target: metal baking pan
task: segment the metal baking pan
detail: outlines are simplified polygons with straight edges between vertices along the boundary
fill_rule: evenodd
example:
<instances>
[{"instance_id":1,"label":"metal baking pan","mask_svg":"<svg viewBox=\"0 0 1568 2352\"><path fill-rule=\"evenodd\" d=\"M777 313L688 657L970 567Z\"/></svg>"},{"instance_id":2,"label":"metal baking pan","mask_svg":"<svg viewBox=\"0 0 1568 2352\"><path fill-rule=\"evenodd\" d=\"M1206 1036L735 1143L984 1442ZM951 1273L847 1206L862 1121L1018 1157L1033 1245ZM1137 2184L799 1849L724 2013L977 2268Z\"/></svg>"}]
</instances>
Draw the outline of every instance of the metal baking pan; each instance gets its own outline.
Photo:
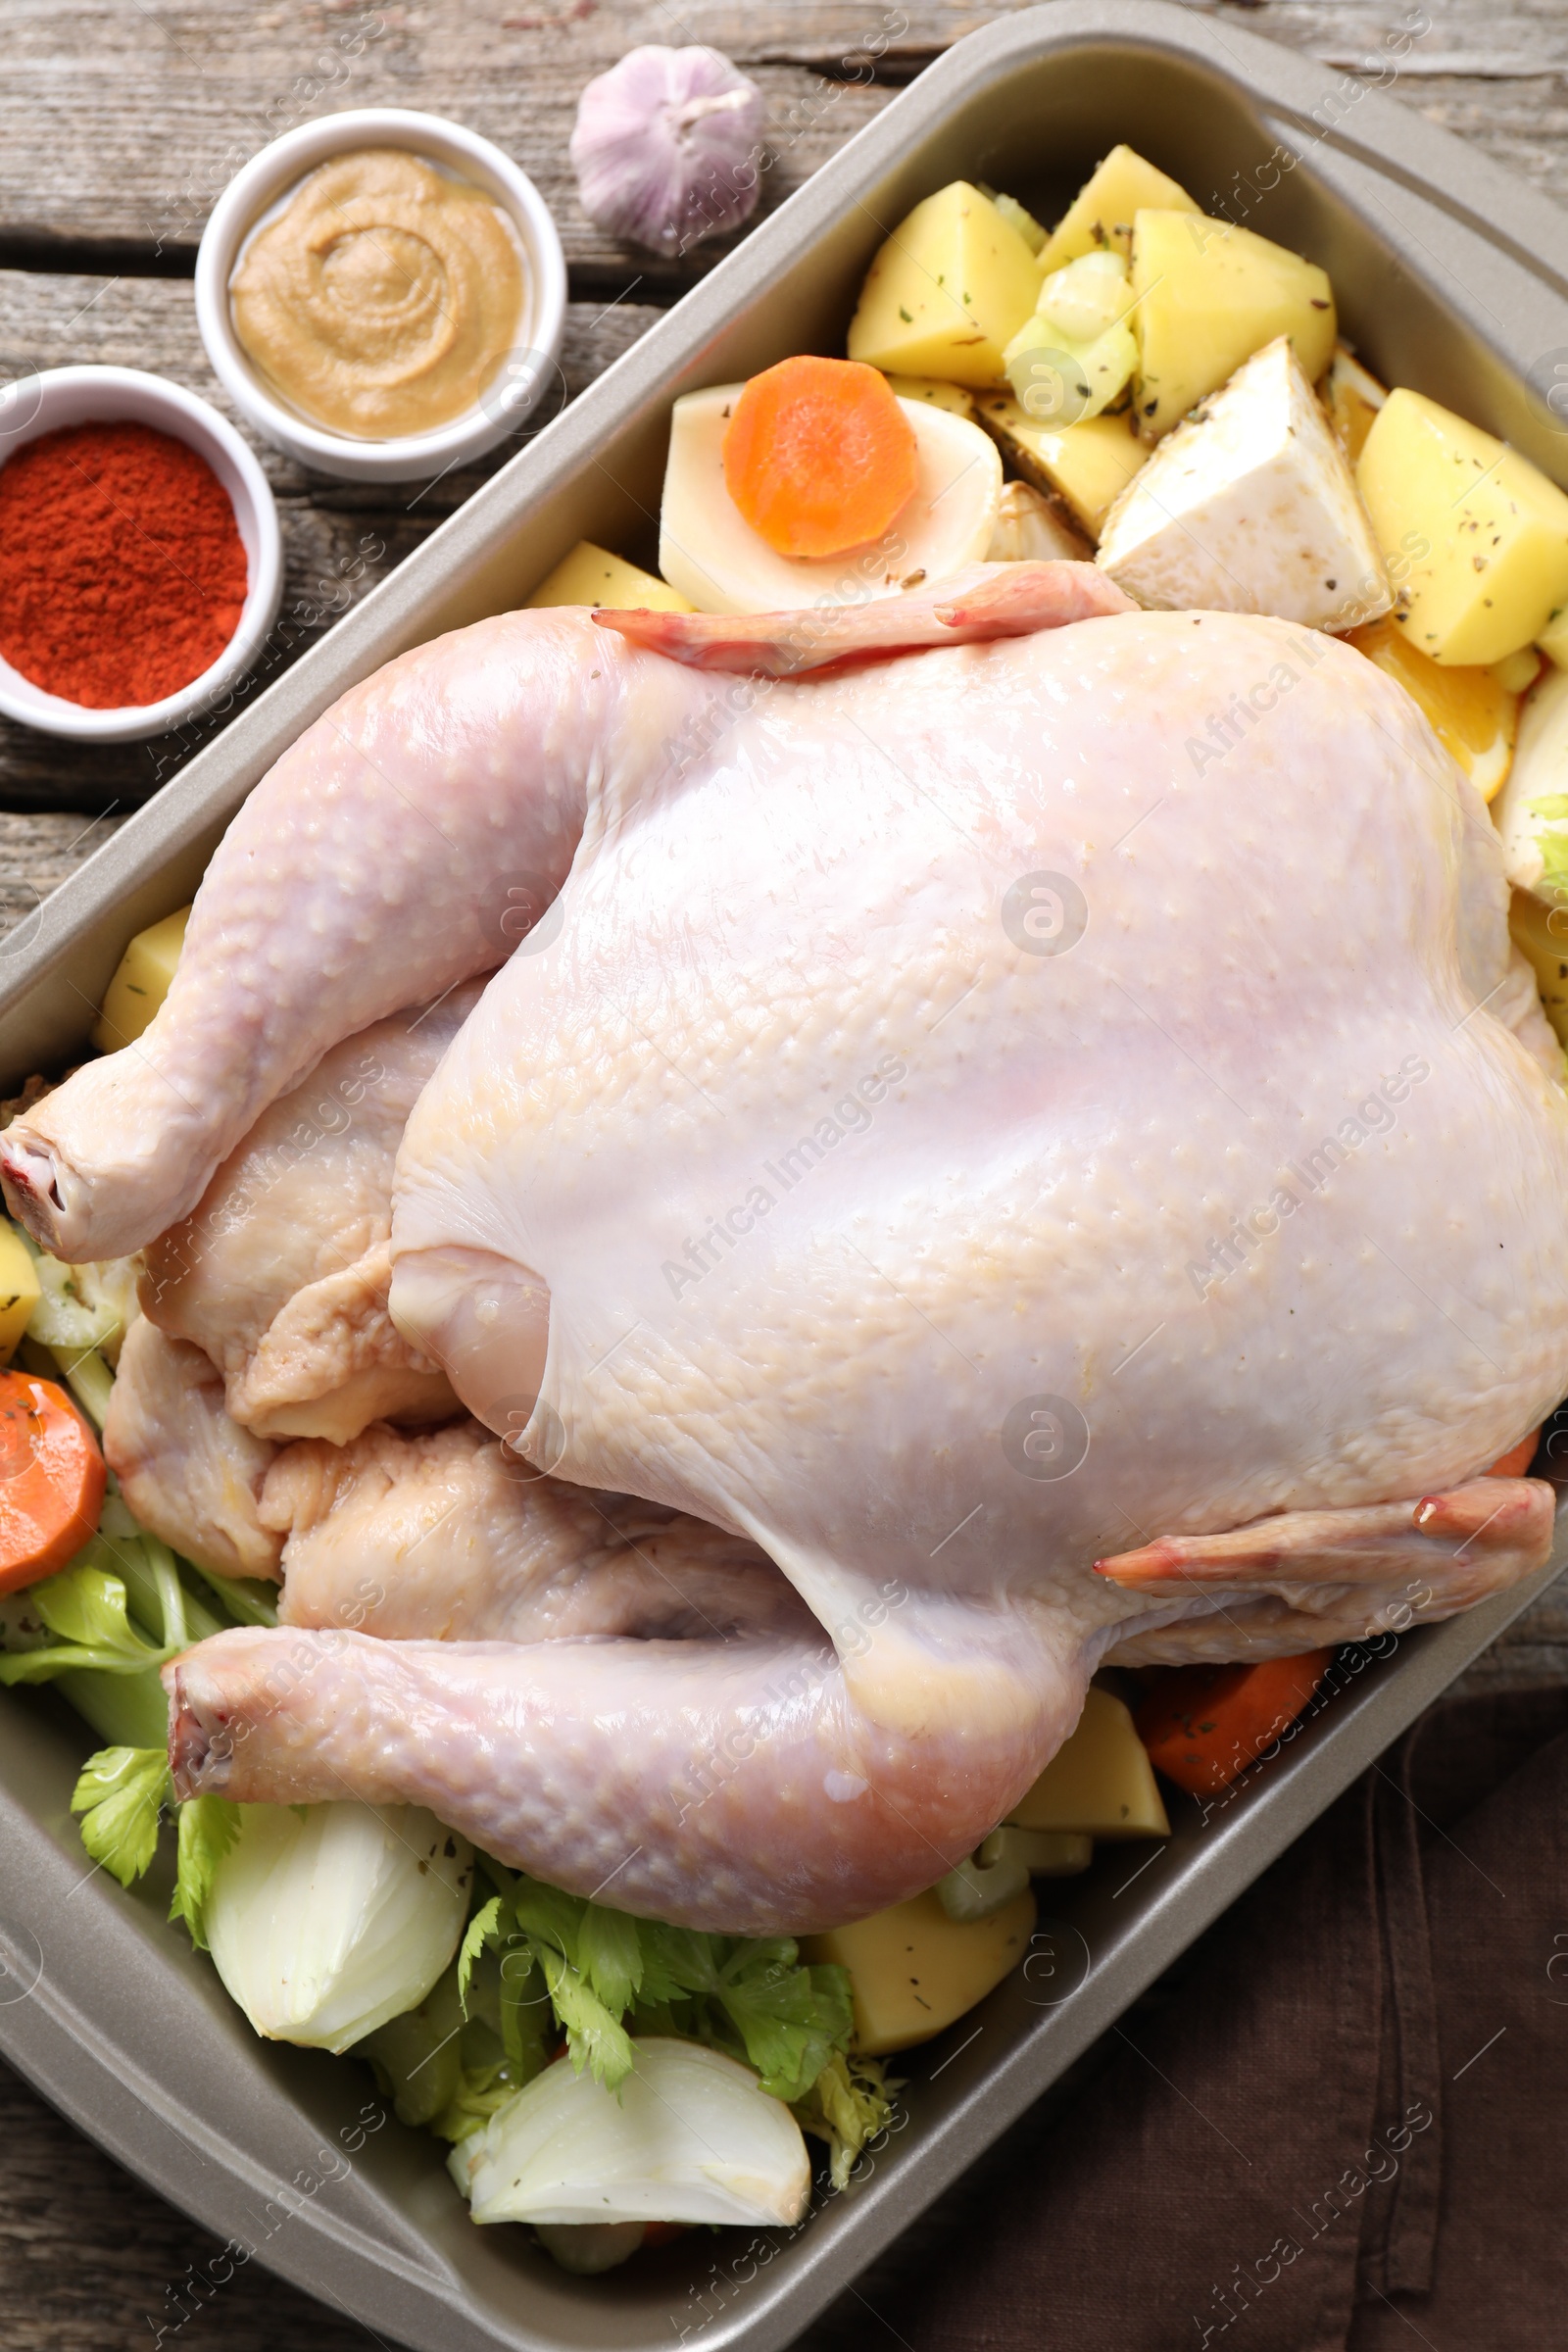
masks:
<instances>
[{"instance_id":1,"label":"metal baking pan","mask_svg":"<svg viewBox=\"0 0 1568 2352\"><path fill-rule=\"evenodd\" d=\"M228 727L0 949L0 1081L73 1055L127 937L188 899L228 817L280 752L350 685L410 645L518 603L579 536L651 555L670 401L685 389L741 376L799 349L838 349L859 279L883 233L919 198L957 174L991 180L1050 214L1111 144L1126 138L1179 178L1197 198L1327 265L1348 332L1379 374L1421 388L1523 448L1558 480L1568 479L1568 440L1544 398L1568 361L1568 219L1479 155L1366 86L1251 35L1155 0L1057 0L965 38L845 149L281 680L250 697ZM434 2350L783 2346L1074 2060L1568 1561L1568 1504L1551 1567L1460 1618L1343 1658L1335 1698L1209 1817L1184 1799L1169 1845L1103 1849L1085 1879L1044 1891L1042 1926L1023 1967L945 2037L908 2057L899 2129L798 2231L692 2232L600 2280L567 2278L517 2230L473 2229L430 2139L388 2117L363 2068L256 2039L206 1962L165 1924L167 1874L126 1894L88 1871L67 1803L90 1735L47 1690L0 1696L0 2048L54 2103L124 2164L233 2245L212 2268L215 2290L237 2263L260 2260L386 2337ZM1398 35L1368 64L1366 82L1396 77Z\"/></svg>"}]
</instances>

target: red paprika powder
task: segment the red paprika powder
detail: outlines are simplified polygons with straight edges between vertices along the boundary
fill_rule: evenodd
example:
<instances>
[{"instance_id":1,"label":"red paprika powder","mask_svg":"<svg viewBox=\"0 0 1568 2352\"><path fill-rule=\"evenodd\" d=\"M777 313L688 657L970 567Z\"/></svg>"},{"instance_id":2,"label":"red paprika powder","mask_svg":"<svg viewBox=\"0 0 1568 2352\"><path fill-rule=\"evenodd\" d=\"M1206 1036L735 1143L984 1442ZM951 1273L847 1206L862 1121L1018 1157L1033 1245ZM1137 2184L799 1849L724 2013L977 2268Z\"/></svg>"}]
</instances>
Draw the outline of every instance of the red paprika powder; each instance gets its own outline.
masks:
<instances>
[{"instance_id":1,"label":"red paprika powder","mask_svg":"<svg viewBox=\"0 0 1568 2352\"><path fill-rule=\"evenodd\" d=\"M0 468L0 655L31 684L90 709L150 705L191 683L220 656L238 626L248 583L247 560L229 498L204 459L184 442L139 422L103 422L57 429L26 444Z\"/></svg>"}]
</instances>

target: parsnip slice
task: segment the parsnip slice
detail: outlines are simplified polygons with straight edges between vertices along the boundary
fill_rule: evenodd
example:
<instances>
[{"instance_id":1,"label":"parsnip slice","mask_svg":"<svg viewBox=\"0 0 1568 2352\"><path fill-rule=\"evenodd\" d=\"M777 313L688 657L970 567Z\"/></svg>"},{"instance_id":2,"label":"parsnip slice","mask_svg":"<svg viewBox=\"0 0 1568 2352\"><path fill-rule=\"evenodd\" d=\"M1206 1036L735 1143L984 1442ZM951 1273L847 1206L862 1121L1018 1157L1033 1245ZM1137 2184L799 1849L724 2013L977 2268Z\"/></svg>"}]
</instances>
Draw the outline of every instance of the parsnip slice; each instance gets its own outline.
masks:
<instances>
[{"instance_id":1,"label":"parsnip slice","mask_svg":"<svg viewBox=\"0 0 1568 2352\"><path fill-rule=\"evenodd\" d=\"M1388 611L1392 598L1383 560L1346 460L1288 338L1282 336L1246 362L1228 383L1161 443L1106 518L1097 563L1146 608L1265 613L1318 629L1348 629Z\"/></svg>"}]
</instances>

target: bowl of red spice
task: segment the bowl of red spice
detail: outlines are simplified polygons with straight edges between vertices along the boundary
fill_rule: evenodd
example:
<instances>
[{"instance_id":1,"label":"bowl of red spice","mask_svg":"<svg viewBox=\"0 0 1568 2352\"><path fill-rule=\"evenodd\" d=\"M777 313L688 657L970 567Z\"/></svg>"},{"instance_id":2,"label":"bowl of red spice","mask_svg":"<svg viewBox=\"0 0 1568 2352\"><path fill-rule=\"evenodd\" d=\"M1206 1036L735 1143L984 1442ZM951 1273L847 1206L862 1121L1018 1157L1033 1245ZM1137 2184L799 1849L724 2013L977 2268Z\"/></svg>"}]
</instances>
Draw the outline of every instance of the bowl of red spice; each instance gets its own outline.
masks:
<instances>
[{"instance_id":1,"label":"bowl of red spice","mask_svg":"<svg viewBox=\"0 0 1568 2352\"><path fill-rule=\"evenodd\" d=\"M281 547L274 504L258 461L232 426L201 398L152 373L110 367L69 367L23 378L0 398L0 711L53 735L91 740L137 740L157 735L206 709L254 662L276 616L282 586Z\"/></svg>"}]
</instances>

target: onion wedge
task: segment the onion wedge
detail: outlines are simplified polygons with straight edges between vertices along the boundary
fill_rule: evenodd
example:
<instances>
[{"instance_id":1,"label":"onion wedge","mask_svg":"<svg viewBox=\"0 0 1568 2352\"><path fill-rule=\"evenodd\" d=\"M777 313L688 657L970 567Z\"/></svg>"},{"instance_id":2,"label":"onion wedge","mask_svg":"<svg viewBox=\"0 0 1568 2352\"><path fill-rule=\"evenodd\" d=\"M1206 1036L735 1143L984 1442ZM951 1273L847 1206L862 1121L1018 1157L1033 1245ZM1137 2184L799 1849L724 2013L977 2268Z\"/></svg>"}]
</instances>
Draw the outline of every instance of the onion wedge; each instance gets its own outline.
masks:
<instances>
[{"instance_id":1,"label":"onion wedge","mask_svg":"<svg viewBox=\"0 0 1568 2352\"><path fill-rule=\"evenodd\" d=\"M659 2220L699 2224L790 2224L803 2216L810 2191L810 2169L801 2130L786 2104L762 2091L751 2070L704 2045L651 2035L635 2041L635 2067L615 2095L559 2060L498 2110L485 2128L455 2146L448 2165L477 2223L595 2224Z\"/></svg>"}]
</instances>

